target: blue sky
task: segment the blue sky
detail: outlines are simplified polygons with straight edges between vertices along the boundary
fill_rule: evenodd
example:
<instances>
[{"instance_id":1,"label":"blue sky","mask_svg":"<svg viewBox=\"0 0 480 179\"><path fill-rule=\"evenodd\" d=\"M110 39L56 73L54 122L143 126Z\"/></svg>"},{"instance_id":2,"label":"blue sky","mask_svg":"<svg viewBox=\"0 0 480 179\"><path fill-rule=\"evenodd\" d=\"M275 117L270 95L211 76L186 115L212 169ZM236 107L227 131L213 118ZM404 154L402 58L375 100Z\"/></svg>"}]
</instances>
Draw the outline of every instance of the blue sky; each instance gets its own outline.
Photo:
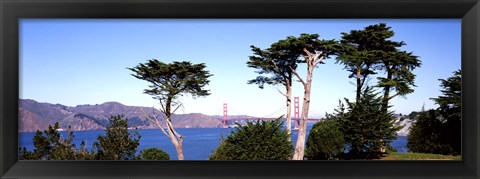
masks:
<instances>
[{"instance_id":1,"label":"blue sky","mask_svg":"<svg viewBox=\"0 0 480 179\"><path fill-rule=\"evenodd\" d=\"M284 90L283 86L266 86L264 90L255 85L247 85L247 81L256 77L255 70L246 66L248 56L252 55L250 44L265 49L271 44L288 36L297 36L302 33L319 33L321 39L339 39L342 32L362 29L369 25L385 22L396 33L392 40L407 42L402 49L412 52L422 61L422 66L413 71L417 74L415 92L403 98L395 98L392 102L392 109L399 113L407 114L421 109L424 104L426 109L437 107L430 98L440 95L439 78L445 79L452 75L454 71L461 68L461 19L431 19L425 20L417 19L391 20L393 19L347 20L330 19L290 20L252 19L247 20L153 19L146 20L56 19L21 19L20 24L20 98L74 106L82 104L99 104L111 101L116 101L126 105L139 106L159 106L156 100L143 93L148 83L131 76L128 67L133 67L150 59L157 59L165 62L180 61L190 61L194 63L205 63L208 69L213 75L209 87L211 95L206 97L194 99L187 95L181 98L184 106L178 113L191 113L196 112L211 115L222 115L223 103L228 103L230 115L244 114L262 117L272 117L281 115L285 108L284 97L278 93L277 89ZM331 58L314 70L313 79L310 117L322 116L327 112L331 113L337 107L339 98L354 98L355 87L345 70ZM299 82L293 86L293 95L302 98L303 89ZM299 65L298 73L306 78L306 65ZM375 85L375 76L369 83Z\"/></svg>"}]
</instances>

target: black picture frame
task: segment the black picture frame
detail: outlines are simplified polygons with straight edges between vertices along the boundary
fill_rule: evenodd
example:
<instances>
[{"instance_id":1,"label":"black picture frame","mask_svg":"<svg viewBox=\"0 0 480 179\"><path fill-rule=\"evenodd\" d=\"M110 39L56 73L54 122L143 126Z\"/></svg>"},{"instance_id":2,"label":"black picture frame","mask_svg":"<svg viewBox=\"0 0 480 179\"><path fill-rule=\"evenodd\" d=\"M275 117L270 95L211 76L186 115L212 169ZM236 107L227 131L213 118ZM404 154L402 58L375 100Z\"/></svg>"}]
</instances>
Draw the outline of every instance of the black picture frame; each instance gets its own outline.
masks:
<instances>
[{"instance_id":1,"label":"black picture frame","mask_svg":"<svg viewBox=\"0 0 480 179\"><path fill-rule=\"evenodd\" d=\"M143 0L112 1L101 0L0 0L1 33L0 38L1 47L0 74L0 178L473 178L480 178L479 107L480 100L479 93L480 5L478 0L305 0ZM220 18L224 19L255 18L280 19L317 18L462 18L462 72L463 84L462 161L456 161L157 161L18 161L18 118L19 74L19 22L20 18L197 18Z\"/></svg>"}]
</instances>

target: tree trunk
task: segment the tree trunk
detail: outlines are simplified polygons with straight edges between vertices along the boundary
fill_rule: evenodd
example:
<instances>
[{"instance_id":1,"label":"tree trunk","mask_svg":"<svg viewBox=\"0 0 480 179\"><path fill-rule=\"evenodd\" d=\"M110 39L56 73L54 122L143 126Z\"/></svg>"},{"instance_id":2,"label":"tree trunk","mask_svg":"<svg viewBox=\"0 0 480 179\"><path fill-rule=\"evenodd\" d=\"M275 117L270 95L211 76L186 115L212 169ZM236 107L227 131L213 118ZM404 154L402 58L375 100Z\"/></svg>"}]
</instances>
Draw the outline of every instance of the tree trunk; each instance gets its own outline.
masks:
<instances>
[{"instance_id":1,"label":"tree trunk","mask_svg":"<svg viewBox=\"0 0 480 179\"><path fill-rule=\"evenodd\" d=\"M291 141L291 127L292 129L291 122L291 90L291 86L288 84L287 83L286 90L286 104L287 108L286 119L286 125L288 136L288 140Z\"/></svg>"},{"instance_id":2,"label":"tree trunk","mask_svg":"<svg viewBox=\"0 0 480 179\"><path fill-rule=\"evenodd\" d=\"M184 160L183 147L183 136L177 133L173 126L172 122L171 121L171 101L173 101L169 98L168 97L165 108L166 122L168 134L168 136L172 143L174 145L177 152L178 160Z\"/></svg>"},{"instance_id":3,"label":"tree trunk","mask_svg":"<svg viewBox=\"0 0 480 179\"><path fill-rule=\"evenodd\" d=\"M384 95L383 97L381 110L384 112L387 112L388 108L389 95L391 87L390 85L386 85L384 88ZM391 81L392 79L392 73L390 69L387 69L387 81Z\"/></svg>"},{"instance_id":4,"label":"tree trunk","mask_svg":"<svg viewBox=\"0 0 480 179\"><path fill-rule=\"evenodd\" d=\"M356 103L359 104L361 95L361 86L362 88L361 79L361 68L359 67L357 67L357 75L356 79L357 83L356 86L357 84L356 99Z\"/></svg>"},{"instance_id":5,"label":"tree trunk","mask_svg":"<svg viewBox=\"0 0 480 179\"><path fill-rule=\"evenodd\" d=\"M302 112L301 116L299 129L293 160L303 160L306 136L306 131L308 115L309 110L310 98L313 68L314 69L313 63L308 63L307 61L308 65L307 81L304 85L304 96L302 106Z\"/></svg>"},{"instance_id":6,"label":"tree trunk","mask_svg":"<svg viewBox=\"0 0 480 179\"><path fill-rule=\"evenodd\" d=\"M384 94L382 102L381 111L386 113L387 111L388 113L388 107L389 95L391 87L390 85L386 85L384 88ZM392 80L392 73L390 69L388 67L387 70L387 80L388 82ZM383 140L381 140L381 145L380 149L386 148L383 144Z\"/></svg>"},{"instance_id":7,"label":"tree trunk","mask_svg":"<svg viewBox=\"0 0 480 179\"><path fill-rule=\"evenodd\" d=\"M175 143L174 143L177 154L178 160L184 160L183 145L183 138L181 137L177 140L177 138L175 138L173 139L177 141Z\"/></svg>"},{"instance_id":8,"label":"tree trunk","mask_svg":"<svg viewBox=\"0 0 480 179\"><path fill-rule=\"evenodd\" d=\"M177 153L178 159L179 160L184 160L183 147L183 136L179 135L175 130L173 127L173 123L172 125L170 116L167 116L166 118L167 128L169 136L168 136L172 143L175 147Z\"/></svg>"}]
</instances>

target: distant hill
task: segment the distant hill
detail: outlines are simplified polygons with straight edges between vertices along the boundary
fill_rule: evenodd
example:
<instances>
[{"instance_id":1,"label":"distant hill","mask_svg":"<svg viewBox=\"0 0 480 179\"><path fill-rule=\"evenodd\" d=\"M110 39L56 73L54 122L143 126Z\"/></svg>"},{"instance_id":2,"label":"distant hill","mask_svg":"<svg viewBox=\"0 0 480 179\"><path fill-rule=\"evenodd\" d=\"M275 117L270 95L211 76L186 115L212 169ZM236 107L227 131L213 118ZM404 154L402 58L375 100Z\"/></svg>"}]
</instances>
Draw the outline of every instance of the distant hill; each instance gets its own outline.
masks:
<instances>
[{"instance_id":1,"label":"distant hill","mask_svg":"<svg viewBox=\"0 0 480 179\"><path fill-rule=\"evenodd\" d=\"M65 129L70 126L76 131L105 129L108 124L108 116L123 114L129 119L129 126L132 127L142 129L157 128L157 126L148 120L144 113L150 116L157 115L159 119L164 119L164 115L159 111L151 107L127 106L117 102L107 102L102 104L90 105L78 105L74 107L67 106L60 104L54 104L39 102L29 99L19 99L19 132L32 132L38 130L43 130L47 129L49 125L59 122L61 128ZM172 122L175 128L211 128L222 127L222 118L218 117L210 116L198 113L182 114L172 116Z\"/></svg>"},{"instance_id":2,"label":"distant hill","mask_svg":"<svg viewBox=\"0 0 480 179\"><path fill-rule=\"evenodd\" d=\"M37 130L43 130L47 129L49 125L59 122L61 128L65 129L70 125L74 131L95 130L103 130L108 124L108 117L112 115L117 115L124 114L129 120L129 126L135 128L146 129L159 128L155 124L149 121L144 114L144 112L151 116L155 115L160 119L164 119L164 115L159 111L151 107L128 106L117 102L107 102L102 104L88 105L78 105L74 107L67 106L60 104L55 104L40 102L29 99L19 99L19 132L33 132ZM218 115L211 116L198 113L193 113L189 114L180 114L172 116L172 122L175 128L214 128L223 127L222 120L224 116ZM401 115L396 115L398 124L404 126L398 133L398 135L407 135L411 126L412 120L407 118L410 116L403 116L403 121ZM238 115L233 117L250 117L252 116ZM236 121L244 125L246 121Z\"/></svg>"}]
</instances>

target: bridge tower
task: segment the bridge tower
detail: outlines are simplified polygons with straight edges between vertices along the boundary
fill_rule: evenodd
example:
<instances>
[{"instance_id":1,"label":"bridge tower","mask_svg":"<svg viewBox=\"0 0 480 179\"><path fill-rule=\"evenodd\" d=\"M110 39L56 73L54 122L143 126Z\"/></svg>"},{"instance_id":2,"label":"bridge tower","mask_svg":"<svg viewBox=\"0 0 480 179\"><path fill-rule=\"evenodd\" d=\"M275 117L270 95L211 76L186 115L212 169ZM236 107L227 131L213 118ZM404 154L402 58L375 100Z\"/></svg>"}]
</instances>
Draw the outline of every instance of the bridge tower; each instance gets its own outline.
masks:
<instances>
[{"instance_id":1,"label":"bridge tower","mask_svg":"<svg viewBox=\"0 0 480 179\"><path fill-rule=\"evenodd\" d=\"M294 130L299 129L300 114L299 113L299 97L294 97L294 118L293 116L294 122Z\"/></svg>"},{"instance_id":2,"label":"bridge tower","mask_svg":"<svg viewBox=\"0 0 480 179\"><path fill-rule=\"evenodd\" d=\"M224 115L223 122L223 126L224 128L228 128L227 122L228 116L228 112L227 103L224 103L223 106L223 117Z\"/></svg>"}]
</instances>

